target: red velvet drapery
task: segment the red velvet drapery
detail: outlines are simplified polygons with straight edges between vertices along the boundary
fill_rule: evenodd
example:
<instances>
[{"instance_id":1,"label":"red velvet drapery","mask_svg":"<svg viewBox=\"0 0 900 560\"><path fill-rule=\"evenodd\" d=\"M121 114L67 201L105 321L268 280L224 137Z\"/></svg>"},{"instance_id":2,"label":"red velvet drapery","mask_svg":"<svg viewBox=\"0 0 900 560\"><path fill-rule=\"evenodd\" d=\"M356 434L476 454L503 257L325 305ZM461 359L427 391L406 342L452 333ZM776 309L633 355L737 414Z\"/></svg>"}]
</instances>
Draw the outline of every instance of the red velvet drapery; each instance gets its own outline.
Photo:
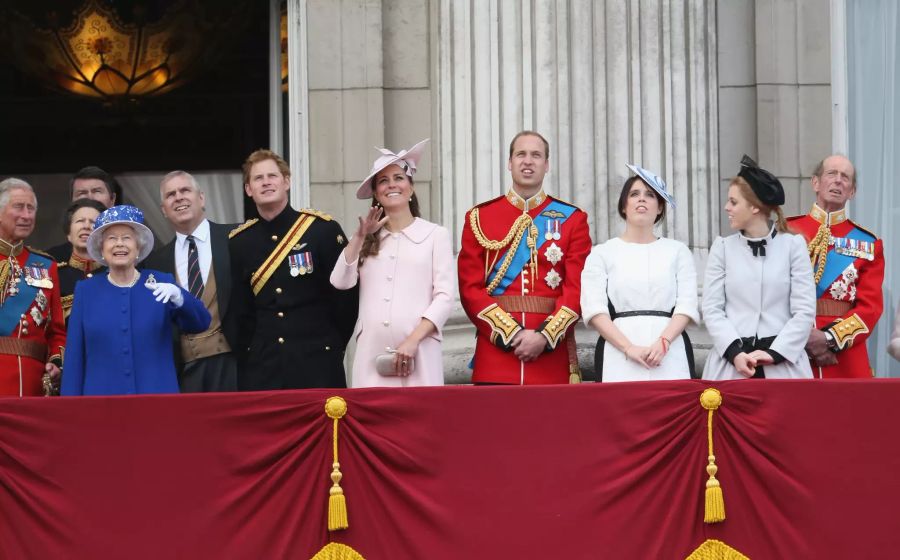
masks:
<instances>
[{"instance_id":1,"label":"red velvet drapery","mask_svg":"<svg viewBox=\"0 0 900 560\"><path fill-rule=\"evenodd\" d=\"M900 444L894 430L900 425L900 382L884 380L850 381L745 381L716 383L725 400L714 419L715 448L728 519L721 524L703 524L703 491L706 478L706 416L698 397L708 383L692 381L545 387L462 387L94 398L0 399L0 557L12 559L309 559L330 540L350 545L367 559L683 559L707 539L718 539L753 559L892 558L900 549L896 510L900 497ZM350 408L339 429L340 460L351 528L328 535L326 513L331 467L332 422L324 414L325 399L341 394Z\"/></svg>"}]
</instances>

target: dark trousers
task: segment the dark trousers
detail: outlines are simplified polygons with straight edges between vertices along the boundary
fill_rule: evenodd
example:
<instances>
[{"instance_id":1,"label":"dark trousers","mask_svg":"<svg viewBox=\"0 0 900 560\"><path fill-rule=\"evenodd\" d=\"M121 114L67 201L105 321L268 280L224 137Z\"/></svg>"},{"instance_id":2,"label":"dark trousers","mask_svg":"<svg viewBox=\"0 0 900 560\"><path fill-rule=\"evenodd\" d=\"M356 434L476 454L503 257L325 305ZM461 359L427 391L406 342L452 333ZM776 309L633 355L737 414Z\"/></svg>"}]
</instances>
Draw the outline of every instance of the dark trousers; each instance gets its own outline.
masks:
<instances>
[{"instance_id":1,"label":"dark trousers","mask_svg":"<svg viewBox=\"0 0 900 560\"><path fill-rule=\"evenodd\" d=\"M179 377L179 384L182 393L237 391L237 365L233 354L229 352L195 360L185 363Z\"/></svg>"}]
</instances>

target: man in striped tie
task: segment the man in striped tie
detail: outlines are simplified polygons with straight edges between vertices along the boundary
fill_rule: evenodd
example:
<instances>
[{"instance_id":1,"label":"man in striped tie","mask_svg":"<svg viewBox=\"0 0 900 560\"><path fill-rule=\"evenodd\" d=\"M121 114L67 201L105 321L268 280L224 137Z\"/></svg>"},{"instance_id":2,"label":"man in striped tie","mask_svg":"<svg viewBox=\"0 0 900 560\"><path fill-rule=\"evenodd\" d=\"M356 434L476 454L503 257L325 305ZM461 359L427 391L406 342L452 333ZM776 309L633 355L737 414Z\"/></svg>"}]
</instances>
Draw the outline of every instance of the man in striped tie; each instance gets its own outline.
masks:
<instances>
[{"instance_id":1,"label":"man in striped tie","mask_svg":"<svg viewBox=\"0 0 900 560\"><path fill-rule=\"evenodd\" d=\"M176 238L153 255L148 262L148 267L175 274L180 285L204 303L212 318L209 329L201 334L180 334L175 344L176 361L179 368L179 383L182 392L233 391L237 389L237 372L236 361L227 338L233 328L232 314L228 312L231 293L230 255L228 249L228 233L235 225L211 222L206 216L204 194L194 177L187 172L178 170L167 174L160 184L161 210L176 231Z\"/></svg>"}]
</instances>

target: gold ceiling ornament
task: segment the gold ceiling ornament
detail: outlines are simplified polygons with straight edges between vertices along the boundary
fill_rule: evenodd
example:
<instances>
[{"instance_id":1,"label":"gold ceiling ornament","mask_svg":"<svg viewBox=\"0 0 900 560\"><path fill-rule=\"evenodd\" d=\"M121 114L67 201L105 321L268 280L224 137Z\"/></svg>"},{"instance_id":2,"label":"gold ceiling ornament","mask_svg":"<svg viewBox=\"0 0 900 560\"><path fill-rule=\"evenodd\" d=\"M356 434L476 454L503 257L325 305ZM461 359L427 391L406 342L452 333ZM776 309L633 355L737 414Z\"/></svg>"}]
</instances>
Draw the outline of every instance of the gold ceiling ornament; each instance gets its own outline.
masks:
<instances>
[{"instance_id":1,"label":"gold ceiling ornament","mask_svg":"<svg viewBox=\"0 0 900 560\"><path fill-rule=\"evenodd\" d=\"M726 520L723 494L720 482L715 478L718 470L713 445L713 419L714 413L721 405L723 401L721 394L717 389L707 388L702 393L700 397L700 403L703 408L708 411L707 422L708 462L706 469L709 478L706 483L705 496L705 506L704 523L717 523Z\"/></svg>"},{"instance_id":2,"label":"gold ceiling ornament","mask_svg":"<svg viewBox=\"0 0 900 560\"><path fill-rule=\"evenodd\" d=\"M239 19L240 3L222 2L232 9L205 10L197 0L178 0L157 17L151 18L141 2L134 2L130 20L126 22L110 3L97 0L86 0L75 9L70 23L64 23L62 18L53 13L40 21L15 11L11 13L9 34L16 64L28 73L69 93L110 102L130 101L167 92L182 85L209 63Z\"/></svg>"}]
</instances>

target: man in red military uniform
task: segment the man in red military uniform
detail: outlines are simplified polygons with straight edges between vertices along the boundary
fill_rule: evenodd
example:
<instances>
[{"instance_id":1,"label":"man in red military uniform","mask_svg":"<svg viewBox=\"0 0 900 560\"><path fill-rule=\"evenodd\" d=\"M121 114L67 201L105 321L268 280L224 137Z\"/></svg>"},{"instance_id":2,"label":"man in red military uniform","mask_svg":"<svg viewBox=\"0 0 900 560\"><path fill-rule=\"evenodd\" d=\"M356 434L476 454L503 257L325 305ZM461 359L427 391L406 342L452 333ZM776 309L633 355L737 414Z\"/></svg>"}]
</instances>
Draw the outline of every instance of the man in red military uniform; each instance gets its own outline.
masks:
<instances>
[{"instance_id":1,"label":"man in red military uniform","mask_svg":"<svg viewBox=\"0 0 900 560\"><path fill-rule=\"evenodd\" d=\"M0 395L41 395L58 385L65 338L64 318L62 313L56 262L49 256L24 246L24 241L34 229L37 201L31 186L19 179L11 178L0 182Z\"/></svg>"},{"instance_id":2,"label":"man in red military uniform","mask_svg":"<svg viewBox=\"0 0 900 560\"><path fill-rule=\"evenodd\" d=\"M577 208L547 195L542 190L543 179L549 168L549 145L541 135L532 131L522 131L511 142L508 166L514 184L507 194L476 206L467 213L458 261L459 287L463 308L478 330L472 381L477 384L542 384L576 382L580 379L573 331L580 314L580 287L581 273L591 245L586 213Z\"/></svg>"},{"instance_id":3,"label":"man in red military uniform","mask_svg":"<svg viewBox=\"0 0 900 560\"><path fill-rule=\"evenodd\" d=\"M823 378L866 378L872 376L865 342L882 314L883 306L882 285L884 274L883 242L873 234L846 218L845 205L856 193L856 178L854 165L844 156L832 155L820 162L811 179L817 200L809 214L790 218L789 223L792 229L806 238L813 267L817 293L816 325L812 330L806 347L815 377Z\"/></svg>"}]
</instances>

